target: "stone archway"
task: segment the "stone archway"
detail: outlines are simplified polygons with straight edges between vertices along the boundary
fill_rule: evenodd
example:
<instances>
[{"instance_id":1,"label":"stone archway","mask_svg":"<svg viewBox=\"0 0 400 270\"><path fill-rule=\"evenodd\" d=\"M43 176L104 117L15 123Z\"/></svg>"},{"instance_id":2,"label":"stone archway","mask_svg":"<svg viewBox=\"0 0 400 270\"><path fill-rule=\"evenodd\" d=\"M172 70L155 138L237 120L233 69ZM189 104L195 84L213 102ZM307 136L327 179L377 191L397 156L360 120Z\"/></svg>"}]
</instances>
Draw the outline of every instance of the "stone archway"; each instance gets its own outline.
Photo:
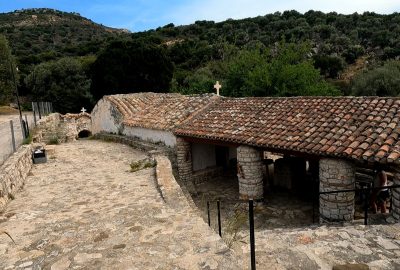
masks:
<instances>
[{"instance_id":1,"label":"stone archway","mask_svg":"<svg viewBox=\"0 0 400 270\"><path fill-rule=\"evenodd\" d=\"M91 136L92 134L89 130L85 129L81 130L78 134L78 139L82 138L86 138Z\"/></svg>"}]
</instances>

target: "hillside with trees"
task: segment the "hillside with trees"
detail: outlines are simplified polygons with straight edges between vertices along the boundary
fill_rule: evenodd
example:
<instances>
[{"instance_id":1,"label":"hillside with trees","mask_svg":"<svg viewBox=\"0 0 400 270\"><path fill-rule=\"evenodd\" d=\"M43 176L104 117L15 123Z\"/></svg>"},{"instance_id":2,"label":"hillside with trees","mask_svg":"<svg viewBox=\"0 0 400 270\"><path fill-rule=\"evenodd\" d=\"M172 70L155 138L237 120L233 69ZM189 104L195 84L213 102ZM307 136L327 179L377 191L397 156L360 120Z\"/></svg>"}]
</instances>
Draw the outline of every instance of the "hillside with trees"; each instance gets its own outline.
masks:
<instances>
[{"instance_id":1,"label":"hillside with trees","mask_svg":"<svg viewBox=\"0 0 400 270\"><path fill-rule=\"evenodd\" d=\"M74 13L69 13L47 9L31 9L0 14L0 34L7 39L20 71L19 90L32 99L63 97L63 90L68 95L78 93L76 89L81 89L78 100L70 99L72 103L92 104L104 94L141 91L193 93L213 92L213 85L217 79L223 84L222 94L226 96L285 96L308 95L389 95L396 96L400 94L396 77L399 71L400 43L400 13L384 15L369 12L347 15L309 11L303 14L296 11L288 11L239 20L229 19L223 22L199 21L189 25L177 26L169 24L150 31L132 33L99 25ZM47 81L59 76L45 71L53 68L62 74L61 79L52 84ZM62 110L76 109L63 106ZM59 66L66 64L65 71ZM41 74L48 77L37 78Z\"/></svg>"}]
</instances>

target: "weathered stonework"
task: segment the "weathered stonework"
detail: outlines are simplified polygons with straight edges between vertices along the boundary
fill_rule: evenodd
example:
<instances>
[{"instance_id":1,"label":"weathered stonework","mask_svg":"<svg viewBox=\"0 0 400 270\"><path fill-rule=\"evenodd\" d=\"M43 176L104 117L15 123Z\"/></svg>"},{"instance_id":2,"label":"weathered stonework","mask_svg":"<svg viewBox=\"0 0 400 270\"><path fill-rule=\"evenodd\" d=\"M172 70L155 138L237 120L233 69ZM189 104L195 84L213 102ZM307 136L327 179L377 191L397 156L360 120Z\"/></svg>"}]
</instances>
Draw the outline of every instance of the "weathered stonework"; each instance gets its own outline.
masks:
<instances>
[{"instance_id":1,"label":"weathered stonework","mask_svg":"<svg viewBox=\"0 0 400 270\"><path fill-rule=\"evenodd\" d=\"M400 222L400 188L395 188L393 189L392 190L392 215L394 219L398 222ZM394 185L400 185L400 169L399 167L395 167L397 168L394 168L395 172L393 179L394 183Z\"/></svg>"},{"instance_id":2,"label":"weathered stonework","mask_svg":"<svg viewBox=\"0 0 400 270\"><path fill-rule=\"evenodd\" d=\"M223 175L223 171L224 172L222 167L211 167L213 168L209 168L194 172L192 178L193 183L196 185L198 185L204 183L222 175Z\"/></svg>"},{"instance_id":3,"label":"weathered stonework","mask_svg":"<svg viewBox=\"0 0 400 270\"><path fill-rule=\"evenodd\" d=\"M79 114L67 114L61 117L63 121L61 126L63 126L65 131L65 140L68 141L73 141L77 139L80 132L84 130L91 132L92 123L91 122L91 118L90 114L86 113L81 113Z\"/></svg>"},{"instance_id":4,"label":"weathered stonework","mask_svg":"<svg viewBox=\"0 0 400 270\"><path fill-rule=\"evenodd\" d=\"M319 172L320 184L320 192L348 189L354 188L355 178L355 168L354 164L345 160L324 158L320 160ZM329 221L351 221L354 217L354 192L348 192L346 193L337 193L320 195L319 199L320 205L320 222Z\"/></svg>"},{"instance_id":5,"label":"weathered stonework","mask_svg":"<svg viewBox=\"0 0 400 270\"><path fill-rule=\"evenodd\" d=\"M191 148L191 144L180 137L178 137L177 140L176 149L177 157L178 171L181 182L188 183L193 180L192 179L192 159Z\"/></svg>"},{"instance_id":6,"label":"weathered stonework","mask_svg":"<svg viewBox=\"0 0 400 270\"><path fill-rule=\"evenodd\" d=\"M62 115L58 113L53 113L39 120L35 129L33 137L33 141L38 143L42 142L46 143L58 141L60 143L64 142L73 141L77 139L79 134L82 130L86 130L91 132L91 118L90 114L86 113L74 114L70 114Z\"/></svg>"},{"instance_id":7,"label":"weathered stonework","mask_svg":"<svg viewBox=\"0 0 400 270\"><path fill-rule=\"evenodd\" d=\"M241 199L259 199L263 198L263 169L262 158L261 154L262 152L252 147L242 145L237 148L238 173L239 185L239 194Z\"/></svg>"},{"instance_id":8,"label":"weathered stonework","mask_svg":"<svg viewBox=\"0 0 400 270\"><path fill-rule=\"evenodd\" d=\"M18 151L11 156L0 168L0 212L2 212L6 205L9 200L14 198L16 193L24 184L26 178L32 167L32 160L31 155L32 149L31 145L25 145L20 147Z\"/></svg>"}]
</instances>

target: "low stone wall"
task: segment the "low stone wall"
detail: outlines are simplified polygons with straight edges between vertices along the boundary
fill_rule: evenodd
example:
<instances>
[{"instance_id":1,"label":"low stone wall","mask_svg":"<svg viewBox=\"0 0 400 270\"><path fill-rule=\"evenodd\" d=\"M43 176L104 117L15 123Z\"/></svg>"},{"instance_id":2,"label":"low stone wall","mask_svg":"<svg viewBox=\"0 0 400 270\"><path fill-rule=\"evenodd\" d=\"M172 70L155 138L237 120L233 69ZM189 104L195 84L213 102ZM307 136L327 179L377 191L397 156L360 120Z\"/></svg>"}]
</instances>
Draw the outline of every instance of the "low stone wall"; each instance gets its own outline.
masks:
<instances>
[{"instance_id":1,"label":"low stone wall","mask_svg":"<svg viewBox=\"0 0 400 270\"><path fill-rule=\"evenodd\" d=\"M56 140L59 142L65 142L65 134L64 130L60 128L61 117L59 113L53 113L49 115L42 118L38 121L33 133L34 133L32 139L34 143L43 143L41 142L48 143Z\"/></svg>"},{"instance_id":2,"label":"low stone wall","mask_svg":"<svg viewBox=\"0 0 400 270\"><path fill-rule=\"evenodd\" d=\"M80 131L85 130L91 132L91 119L90 115L86 113L74 114L70 114L62 115L58 113L53 113L39 120L34 130L33 142L42 143L42 142L47 144L56 142L60 143L72 141L76 140Z\"/></svg>"},{"instance_id":3,"label":"low stone wall","mask_svg":"<svg viewBox=\"0 0 400 270\"><path fill-rule=\"evenodd\" d=\"M221 167L213 167L193 172L192 179L192 180L195 185L199 185L200 184L208 181L219 176L223 175L223 168Z\"/></svg>"},{"instance_id":4,"label":"low stone wall","mask_svg":"<svg viewBox=\"0 0 400 270\"><path fill-rule=\"evenodd\" d=\"M166 156L160 155L155 155L154 157L157 163L156 168L156 179L158 187L160 190L165 202L172 207L176 209L188 211L195 211L197 208L188 192L181 187L177 182L175 178L172 173L172 167L170 161Z\"/></svg>"},{"instance_id":5,"label":"low stone wall","mask_svg":"<svg viewBox=\"0 0 400 270\"><path fill-rule=\"evenodd\" d=\"M32 167L32 160L31 156L32 150L32 145L24 145L19 148L19 150L12 155L0 168L0 212L4 211L5 208L8 201L14 198L17 191L21 189L24 186L25 180Z\"/></svg>"}]
</instances>

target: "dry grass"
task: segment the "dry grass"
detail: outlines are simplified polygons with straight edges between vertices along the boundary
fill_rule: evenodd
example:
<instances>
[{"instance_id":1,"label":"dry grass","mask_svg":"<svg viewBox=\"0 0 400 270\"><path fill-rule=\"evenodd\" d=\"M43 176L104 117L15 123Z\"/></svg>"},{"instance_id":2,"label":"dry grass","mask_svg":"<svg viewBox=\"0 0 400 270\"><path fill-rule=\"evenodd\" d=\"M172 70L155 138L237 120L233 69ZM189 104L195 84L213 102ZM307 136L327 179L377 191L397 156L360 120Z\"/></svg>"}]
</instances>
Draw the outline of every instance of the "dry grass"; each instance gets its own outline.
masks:
<instances>
[{"instance_id":1,"label":"dry grass","mask_svg":"<svg viewBox=\"0 0 400 270\"><path fill-rule=\"evenodd\" d=\"M145 159L133 162L130 164L131 170L131 172L135 172L144 169L151 168L156 166L156 162L154 159L150 158L147 158Z\"/></svg>"},{"instance_id":2,"label":"dry grass","mask_svg":"<svg viewBox=\"0 0 400 270\"><path fill-rule=\"evenodd\" d=\"M18 110L8 106L0 106L0 115L17 114L18 112Z\"/></svg>"},{"instance_id":3,"label":"dry grass","mask_svg":"<svg viewBox=\"0 0 400 270\"><path fill-rule=\"evenodd\" d=\"M244 236L240 236L239 233L243 227L247 224L248 217L247 216L247 212L239 205L237 205L233 211L233 215L232 215L224 222L225 232L223 236L223 238L228 247L231 248L235 242L239 241Z\"/></svg>"}]
</instances>

